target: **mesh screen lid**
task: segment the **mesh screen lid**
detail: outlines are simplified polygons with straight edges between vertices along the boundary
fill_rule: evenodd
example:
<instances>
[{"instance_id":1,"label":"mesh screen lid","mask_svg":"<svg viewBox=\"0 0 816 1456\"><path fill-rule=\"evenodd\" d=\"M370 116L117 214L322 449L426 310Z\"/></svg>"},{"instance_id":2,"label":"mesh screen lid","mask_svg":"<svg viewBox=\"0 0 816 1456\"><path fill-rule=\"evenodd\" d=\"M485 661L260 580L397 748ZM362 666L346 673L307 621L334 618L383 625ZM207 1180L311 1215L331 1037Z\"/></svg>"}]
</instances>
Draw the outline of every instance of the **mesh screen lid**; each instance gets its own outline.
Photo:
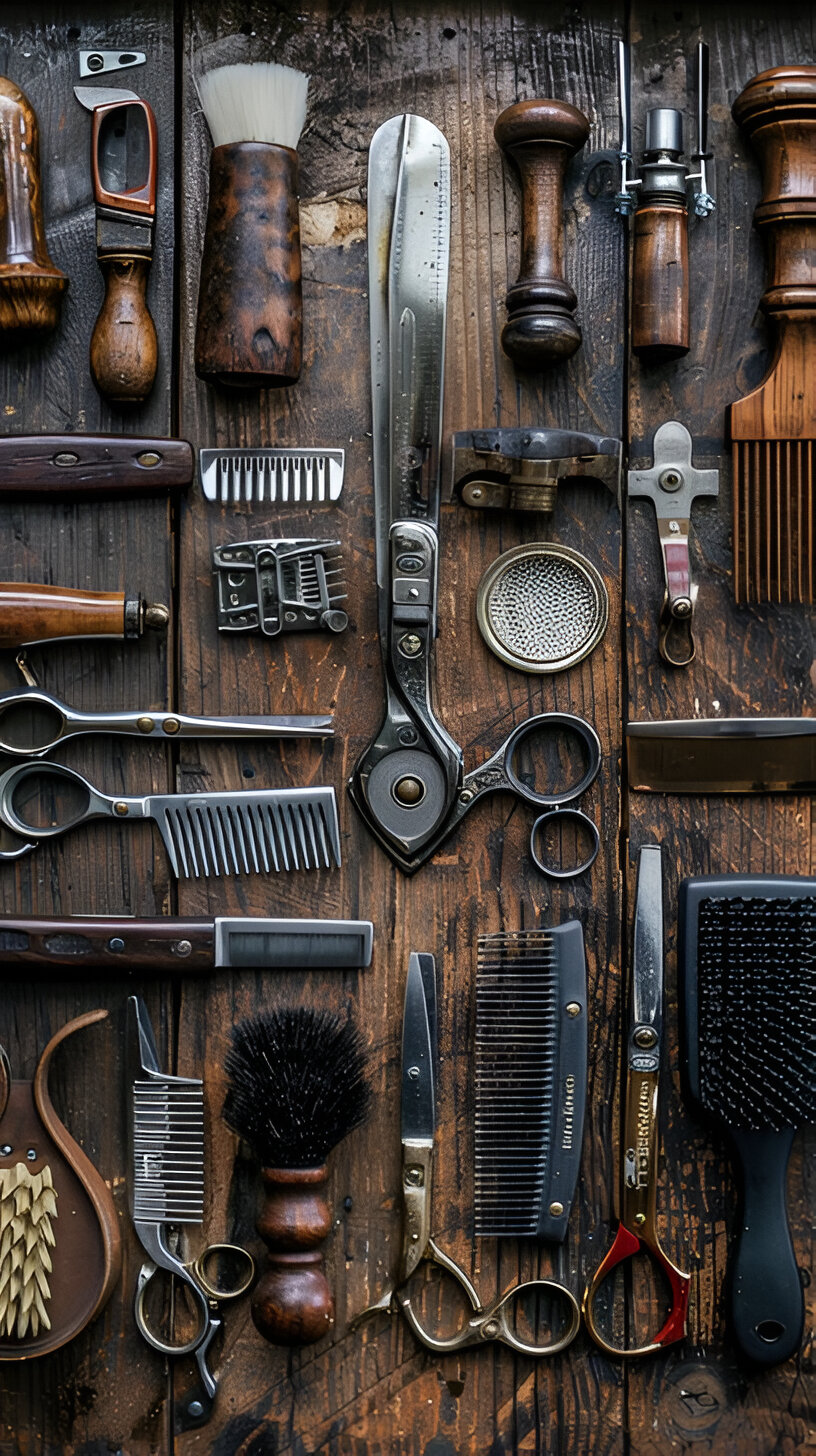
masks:
<instances>
[{"instance_id":1,"label":"mesh screen lid","mask_svg":"<svg viewBox=\"0 0 816 1456\"><path fill-rule=\"evenodd\" d=\"M602 578L592 563L575 550L553 543L536 543L512 549L493 562L481 579L477 594L477 623L488 646L505 664L529 673L559 672L572 666L588 655L600 641L608 622L608 597Z\"/></svg>"}]
</instances>

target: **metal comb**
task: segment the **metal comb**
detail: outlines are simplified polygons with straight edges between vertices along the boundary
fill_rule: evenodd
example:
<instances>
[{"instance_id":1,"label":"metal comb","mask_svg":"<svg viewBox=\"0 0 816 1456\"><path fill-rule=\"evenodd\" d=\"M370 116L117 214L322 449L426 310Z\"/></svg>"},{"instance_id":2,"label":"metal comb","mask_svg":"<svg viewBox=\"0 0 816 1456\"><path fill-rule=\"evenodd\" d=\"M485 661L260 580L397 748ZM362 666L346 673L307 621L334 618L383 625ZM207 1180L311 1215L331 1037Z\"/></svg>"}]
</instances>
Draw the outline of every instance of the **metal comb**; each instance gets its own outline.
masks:
<instances>
[{"instance_id":1,"label":"metal comb","mask_svg":"<svg viewBox=\"0 0 816 1456\"><path fill-rule=\"evenodd\" d=\"M217 588L218 630L227 633L260 631L264 636L275 637L285 632L317 630L343 631L348 623L347 613L334 604L346 598L339 542L311 539L271 539L230 544L214 549L213 566Z\"/></svg>"},{"instance_id":2,"label":"metal comb","mask_svg":"<svg viewBox=\"0 0 816 1456\"><path fill-rule=\"evenodd\" d=\"M476 978L475 1175L475 1231L477 1236L564 1239L579 1168L587 1081L586 971L582 927L576 921L548 930L523 931L479 936Z\"/></svg>"},{"instance_id":3,"label":"metal comb","mask_svg":"<svg viewBox=\"0 0 816 1456\"><path fill-rule=\"evenodd\" d=\"M16 849L0 851L0 858L13 858L83 822L101 817L120 821L153 818L162 837L175 875L193 877L279 872L340 864L339 826L334 788L328 787L110 797L103 794L79 774L61 765L36 762L19 765L0 776L0 822L21 840ZM49 824L31 824L16 808L22 786L27 780L44 787L50 780L55 789L70 783L87 796L83 808L66 822L57 822L58 808L49 796Z\"/></svg>"},{"instance_id":4,"label":"metal comb","mask_svg":"<svg viewBox=\"0 0 816 1456\"><path fill-rule=\"evenodd\" d=\"M608 596L602 579L593 565L575 550L552 543L536 543L517 547L501 555L488 568L478 585L476 609L478 625L488 647L508 666L530 673L558 672L577 664L595 648L606 630L608 618Z\"/></svg>"},{"instance_id":5,"label":"metal comb","mask_svg":"<svg viewBox=\"0 0 816 1456\"><path fill-rule=\"evenodd\" d=\"M337 501L343 488L345 453L343 449L287 449L275 448L218 450L213 448L200 450L199 462L202 490L206 499L224 504L247 502L283 505L320 505Z\"/></svg>"}]
</instances>

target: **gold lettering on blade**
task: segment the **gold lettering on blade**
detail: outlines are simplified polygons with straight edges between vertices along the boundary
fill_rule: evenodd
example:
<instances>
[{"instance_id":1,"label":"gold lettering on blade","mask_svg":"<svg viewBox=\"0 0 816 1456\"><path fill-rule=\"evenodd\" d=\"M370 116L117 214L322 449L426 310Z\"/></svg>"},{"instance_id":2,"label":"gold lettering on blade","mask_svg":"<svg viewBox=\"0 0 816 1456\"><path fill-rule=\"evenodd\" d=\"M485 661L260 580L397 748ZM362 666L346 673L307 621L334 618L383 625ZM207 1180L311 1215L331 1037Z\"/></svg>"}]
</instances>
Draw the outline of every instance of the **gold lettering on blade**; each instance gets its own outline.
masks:
<instances>
[{"instance_id":1,"label":"gold lettering on blade","mask_svg":"<svg viewBox=\"0 0 816 1456\"><path fill-rule=\"evenodd\" d=\"M574 1137L575 1101L575 1079L574 1075L568 1075L565 1080L565 1092L562 1113L563 1120L562 1141L561 1146L564 1151L572 1150Z\"/></svg>"},{"instance_id":2,"label":"gold lettering on blade","mask_svg":"<svg viewBox=\"0 0 816 1456\"><path fill-rule=\"evenodd\" d=\"M652 1090L648 1083L642 1082L638 1102L636 1131L637 1137L636 1147L635 1186L639 1188L647 1187L649 1180L650 1154L650 1141L652 1121Z\"/></svg>"}]
</instances>

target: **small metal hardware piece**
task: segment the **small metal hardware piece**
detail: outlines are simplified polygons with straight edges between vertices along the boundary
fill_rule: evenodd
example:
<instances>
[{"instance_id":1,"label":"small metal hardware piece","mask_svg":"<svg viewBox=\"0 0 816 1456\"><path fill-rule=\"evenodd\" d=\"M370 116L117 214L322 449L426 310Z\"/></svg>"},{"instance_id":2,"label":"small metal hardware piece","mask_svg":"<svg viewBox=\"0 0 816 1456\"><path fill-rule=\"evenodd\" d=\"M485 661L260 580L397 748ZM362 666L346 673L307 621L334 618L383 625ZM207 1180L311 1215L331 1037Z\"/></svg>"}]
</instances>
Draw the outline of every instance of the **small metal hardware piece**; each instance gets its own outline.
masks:
<instances>
[{"instance_id":1,"label":"small metal hardware piece","mask_svg":"<svg viewBox=\"0 0 816 1456\"><path fill-rule=\"evenodd\" d=\"M79 75L83 77L122 70L146 64L146 56L145 52L117 49L79 50Z\"/></svg>"},{"instance_id":2,"label":"small metal hardware piece","mask_svg":"<svg viewBox=\"0 0 816 1456\"><path fill-rule=\"evenodd\" d=\"M526 428L457 431L453 436L452 473L453 493L461 503L472 508L552 513L555 508L559 481L571 478L593 478L605 485L619 503L622 448L620 440L568 431Z\"/></svg>"},{"instance_id":3,"label":"small metal hardware piece","mask_svg":"<svg viewBox=\"0 0 816 1456\"><path fill-rule=\"evenodd\" d=\"M347 613L334 604L346 599L339 542L313 539L271 539L235 543L215 548L213 555L213 568L216 579L217 595L218 630L227 633L260 632L269 638L289 632L325 630L337 633L343 631L349 623Z\"/></svg>"},{"instance_id":4,"label":"small metal hardware piece","mask_svg":"<svg viewBox=\"0 0 816 1456\"><path fill-rule=\"evenodd\" d=\"M659 622L659 651L664 660L672 666L688 666L696 655L691 626L699 587L692 582L689 546L690 516L693 503L697 497L717 497L719 493L719 470L701 470L692 465L692 438L685 426L676 420L662 424L653 437L653 466L644 470L630 470L628 476L629 498L647 498L652 500L656 513L664 571L665 589Z\"/></svg>"},{"instance_id":5,"label":"small metal hardware piece","mask_svg":"<svg viewBox=\"0 0 816 1456\"><path fill-rule=\"evenodd\" d=\"M476 611L479 628L489 649L509 666L528 673L556 673L570 668L587 656L600 642L608 623L608 596L603 580L594 566L578 552L555 543L537 543L512 548L489 566L478 585Z\"/></svg>"},{"instance_id":6,"label":"small metal hardware piece","mask_svg":"<svg viewBox=\"0 0 816 1456\"><path fill-rule=\"evenodd\" d=\"M227 449L208 448L200 450L199 461L202 490L206 500L227 504L268 502L278 506L321 505L336 502L343 488L345 453L344 449L285 449L281 448Z\"/></svg>"},{"instance_id":7,"label":"small metal hardware piece","mask_svg":"<svg viewBox=\"0 0 816 1456\"><path fill-rule=\"evenodd\" d=\"M716 203L709 191L706 164L712 157L708 145L709 47L700 41L696 52L697 148L691 158L700 170L689 173L679 160L683 149L681 112L670 108L654 108L646 112L646 135L641 178L630 176L633 163L631 88L631 50L623 40L618 42L618 77L621 138L619 157L621 165L620 190L615 197L615 210L625 217L643 203L659 201L668 193L677 193L685 202L687 183L699 183L693 195L694 213L700 217L707 217L716 209Z\"/></svg>"}]
</instances>

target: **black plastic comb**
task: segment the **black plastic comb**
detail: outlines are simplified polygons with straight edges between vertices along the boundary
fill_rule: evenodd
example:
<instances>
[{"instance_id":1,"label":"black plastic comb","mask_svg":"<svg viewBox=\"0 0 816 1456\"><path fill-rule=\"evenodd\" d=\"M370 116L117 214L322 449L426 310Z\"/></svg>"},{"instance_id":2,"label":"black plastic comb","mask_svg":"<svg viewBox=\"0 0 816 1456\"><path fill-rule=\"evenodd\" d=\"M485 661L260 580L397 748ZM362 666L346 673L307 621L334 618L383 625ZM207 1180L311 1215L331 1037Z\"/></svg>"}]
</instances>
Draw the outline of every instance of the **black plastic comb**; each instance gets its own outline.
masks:
<instances>
[{"instance_id":1,"label":"black plastic comb","mask_svg":"<svg viewBox=\"0 0 816 1456\"><path fill-rule=\"evenodd\" d=\"M786 1214L786 1168L796 1128L816 1120L816 879L727 876L685 880L680 889L680 962L684 985L684 1018L686 1069L690 1094L705 1112L725 1124L742 1168L743 1205L731 1274L731 1318L738 1347L755 1364L774 1365L794 1355L802 1341L804 1311L801 1285Z\"/></svg>"},{"instance_id":2,"label":"black plastic comb","mask_svg":"<svg viewBox=\"0 0 816 1456\"><path fill-rule=\"evenodd\" d=\"M578 921L554 928L479 936L476 986L475 1229L477 1236L545 1238L561 1242L565 1237L580 1161L587 1079L587 993L583 933Z\"/></svg>"}]
</instances>

